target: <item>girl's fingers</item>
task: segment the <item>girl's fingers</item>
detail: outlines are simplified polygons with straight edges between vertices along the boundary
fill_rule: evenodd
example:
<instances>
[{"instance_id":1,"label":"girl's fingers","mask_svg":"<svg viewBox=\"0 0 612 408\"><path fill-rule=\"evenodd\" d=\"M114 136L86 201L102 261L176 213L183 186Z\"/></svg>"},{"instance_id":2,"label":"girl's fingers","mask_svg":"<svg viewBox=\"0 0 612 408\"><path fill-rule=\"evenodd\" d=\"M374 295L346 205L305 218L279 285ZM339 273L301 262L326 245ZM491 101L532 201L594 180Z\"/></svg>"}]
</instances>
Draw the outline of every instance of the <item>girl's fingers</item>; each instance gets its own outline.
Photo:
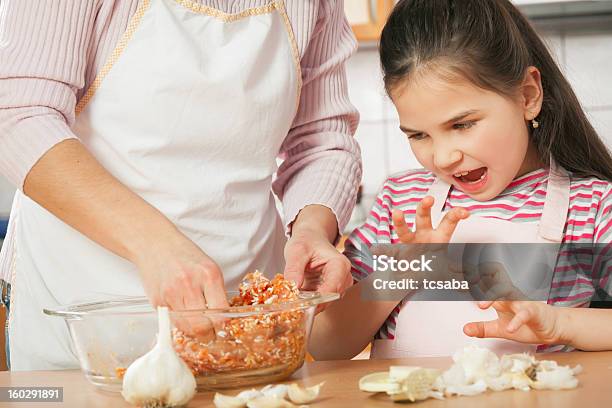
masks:
<instances>
[{"instance_id":1,"label":"girl's fingers","mask_svg":"<svg viewBox=\"0 0 612 408\"><path fill-rule=\"evenodd\" d=\"M403 243L410 243L414 240L415 234L410 229L405 220L404 213L400 210L396 209L392 211L392 219L394 227L398 235L399 240Z\"/></svg>"},{"instance_id":2,"label":"girl's fingers","mask_svg":"<svg viewBox=\"0 0 612 408\"><path fill-rule=\"evenodd\" d=\"M507 312L511 311L512 303L515 303L512 301L508 301L499 300L495 301L492 301L492 307L498 312Z\"/></svg>"},{"instance_id":3,"label":"girl's fingers","mask_svg":"<svg viewBox=\"0 0 612 408\"><path fill-rule=\"evenodd\" d=\"M434 198L431 196L426 196L418 205L416 210L416 214L415 221L417 231L430 231L434 228L432 226L431 215L431 208L434 203Z\"/></svg>"},{"instance_id":4,"label":"girl's fingers","mask_svg":"<svg viewBox=\"0 0 612 408\"><path fill-rule=\"evenodd\" d=\"M493 301L479 301L478 304L479 308L484 310L487 309L492 306L495 302Z\"/></svg>"},{"instance_id":5,"label":"girl's fingers","mask_svg":"<svg viewBox=\"0 0 612 408\"><path fill-rule=\"evenodd\" d=\"M445 240L450 240L459 222L464 219L468 218L469 213L466 209L462 208L452 208L443 218L436 230L444 236Z\"/></svg>"},{"instance_id":6,"label":"girl's fingers","mask_svg":"<svg viewBox=\"0 0 612 408\"><path fill-rule=\"evenodd\" d=\"M529 308L525 308L519 310L514 316L510 322L507 326L506 329L509 333L513 333L517 331L522 325L527 323L531 318L531 312Z\"/></svg>"},{"instance_id":7,"label":"girl's fingers","mask_svg":"<svg viewBox=\"0 0 612 408\"><path fill-rule=\"evenodd\" d=\"M463 330L466 335L471 337L484 338L498 338L503 337L500 332L499 327L498 320L494 320L492 321L487 321L471 322L464 325Z\"/></svg>"}]
</instances>

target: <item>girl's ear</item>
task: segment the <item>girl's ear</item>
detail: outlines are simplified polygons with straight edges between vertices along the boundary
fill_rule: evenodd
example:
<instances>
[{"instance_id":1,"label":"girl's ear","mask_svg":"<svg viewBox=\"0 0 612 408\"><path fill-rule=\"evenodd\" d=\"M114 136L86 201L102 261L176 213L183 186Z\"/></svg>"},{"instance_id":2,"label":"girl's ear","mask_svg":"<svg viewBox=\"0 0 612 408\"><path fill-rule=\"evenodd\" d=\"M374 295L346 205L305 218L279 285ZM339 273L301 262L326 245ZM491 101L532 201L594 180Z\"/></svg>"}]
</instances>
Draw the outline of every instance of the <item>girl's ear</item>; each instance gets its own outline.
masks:
<instances>
[{"instance_id":1,"label":"girl's ear","mask_svg":"<svg viewBox=\"0 0 612 408\"><path fill-rule=\"evenodd\" d=\"M524 117L526 121L530 121L536 118L540 112L543 99L543 91L540 72L535 66L529 66L526 71L523 83L521 86L520 95L521 104L524 111Z\"/></svg>"}]
</instances>

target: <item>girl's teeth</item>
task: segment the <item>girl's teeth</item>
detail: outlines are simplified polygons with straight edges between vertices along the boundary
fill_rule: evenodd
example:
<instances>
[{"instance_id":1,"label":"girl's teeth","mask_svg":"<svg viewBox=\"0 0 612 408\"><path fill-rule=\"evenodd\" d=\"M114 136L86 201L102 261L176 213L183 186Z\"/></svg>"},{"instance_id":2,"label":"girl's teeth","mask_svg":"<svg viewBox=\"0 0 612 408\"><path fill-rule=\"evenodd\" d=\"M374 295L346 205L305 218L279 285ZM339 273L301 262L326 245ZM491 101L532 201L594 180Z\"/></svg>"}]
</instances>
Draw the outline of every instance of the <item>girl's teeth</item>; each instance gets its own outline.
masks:
<instances>
[{"instance_id":1,"label":"girl's teeth","mask_svg":"<svg viewBox=\"0 0 612 408\"><path fill-rule=\"evenodd\" d=\"M473 181L469 182L469 181L465 183L471 184L474 184L480 182L483 178L484 180L485 174L486 176L486 171L485 171L478 180Z\"/></svg>"}]
</instances>

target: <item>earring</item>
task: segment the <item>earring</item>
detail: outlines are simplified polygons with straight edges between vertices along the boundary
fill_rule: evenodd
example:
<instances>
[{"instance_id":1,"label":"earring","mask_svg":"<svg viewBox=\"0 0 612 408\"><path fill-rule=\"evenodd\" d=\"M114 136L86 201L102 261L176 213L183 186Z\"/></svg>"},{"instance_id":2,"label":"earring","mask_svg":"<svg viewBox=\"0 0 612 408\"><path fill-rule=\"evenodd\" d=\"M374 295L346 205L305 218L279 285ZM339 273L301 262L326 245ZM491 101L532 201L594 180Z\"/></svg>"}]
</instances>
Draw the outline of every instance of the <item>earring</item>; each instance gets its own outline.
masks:
<instances>
[{"instance_id":1,"label":"earring","mask_svg":"<svg viewBox=\"0 0 612 408\"><path fill-rule=\"evenodd\" d=\"M531 121L533 129L535 129L539 128L539 122L537 120L533 119L531 120L533 121Z\"/></svg>"}]
</instances>

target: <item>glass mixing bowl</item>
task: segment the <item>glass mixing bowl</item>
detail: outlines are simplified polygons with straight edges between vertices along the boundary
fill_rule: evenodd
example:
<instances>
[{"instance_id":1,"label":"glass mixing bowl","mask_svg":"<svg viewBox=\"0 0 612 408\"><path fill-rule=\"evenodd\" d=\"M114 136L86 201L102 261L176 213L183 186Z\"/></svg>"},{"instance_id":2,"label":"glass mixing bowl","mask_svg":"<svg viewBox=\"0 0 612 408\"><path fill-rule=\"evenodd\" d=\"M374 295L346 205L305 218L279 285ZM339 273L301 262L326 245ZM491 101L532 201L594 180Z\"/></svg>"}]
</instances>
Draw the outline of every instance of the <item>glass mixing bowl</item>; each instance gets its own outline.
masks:
<instances>
[{"instance_id":1,"label":"glass mixing bowl","mask_svg":"<svg viewBox=\"0 0 612 408\"><path fill-rule=\"evenodd\" d=\"M317 305L339 299L339 294L324 294L302 291L296 300L282 303L187 311L170 311L170 317L174 326L173 333L174 348L194 372L199 390L209 390L240 387L283 380L303 365L311 327ZM46 315L63 317L69 329L73 345L86 378L97 387L109 391L121 391L124 370L136 359L152 349L156 341L157 327L157 314L145 297L132 297L99 302L77 304L43 310ZM229 300L239 292L228 292Z\"/></svg>"}]
</instances>

